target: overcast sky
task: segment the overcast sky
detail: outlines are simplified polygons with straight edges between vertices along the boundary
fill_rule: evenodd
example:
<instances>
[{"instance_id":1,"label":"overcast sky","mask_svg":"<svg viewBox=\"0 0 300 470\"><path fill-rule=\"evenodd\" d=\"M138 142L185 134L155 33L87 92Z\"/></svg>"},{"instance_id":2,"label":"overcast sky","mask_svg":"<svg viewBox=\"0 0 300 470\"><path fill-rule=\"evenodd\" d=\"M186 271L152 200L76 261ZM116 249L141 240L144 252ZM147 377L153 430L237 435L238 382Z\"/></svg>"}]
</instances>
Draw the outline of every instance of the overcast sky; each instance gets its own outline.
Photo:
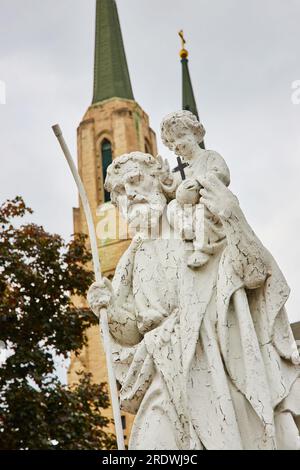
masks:
<instances>
[{"instance_id":1,"label":"overcast sky","mask_svg":"<svg viewBox=\"0 0 300 470\"><path fill-rule=\"evenodd\" d=\"M300 78L299 46L300 42L300 0L121 0L117 0L135 99L149 115L152 126L157 133L163 115L181 108L181 73L178 53L180 46L177 31L184 28L190 55L190 70L201 119L207 129L206 146L223 154L231 170L232 186L250 223L263 242L276 258L292 289L288 307L290 320L300 320L300 220L299 203L300 181L300 105L292 104L292 83ZM78 205L76 189L50 126L59 121L72 151L76 156L76 128L92 99L95 0L0 0L0 80L6 83L6 104L0 104L0 153L1 159L0 202L20 194L35 211L34 220L49 230L67 237L72 233L72 206ZM158 135L159 150L164 155L168 155L162 144Z\"/></svg>"}]
</instances>

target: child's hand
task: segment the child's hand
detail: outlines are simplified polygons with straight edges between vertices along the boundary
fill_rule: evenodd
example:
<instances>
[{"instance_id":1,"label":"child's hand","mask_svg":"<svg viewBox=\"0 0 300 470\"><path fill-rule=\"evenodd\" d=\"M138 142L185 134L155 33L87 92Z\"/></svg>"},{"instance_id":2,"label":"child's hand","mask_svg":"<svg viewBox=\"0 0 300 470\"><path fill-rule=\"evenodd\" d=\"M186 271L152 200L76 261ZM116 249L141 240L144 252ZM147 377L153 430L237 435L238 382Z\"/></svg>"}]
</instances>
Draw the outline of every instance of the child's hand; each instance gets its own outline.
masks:
<instances>
[{"instance_id":1,"label":"child's hand","mask_svg":"<svg viewBox=\"0 0 300 470\"><path fill-rule=\"evenodd\" d=\"M179 186L176 192L176 199L179 204L183 205L188 204L192 204L194 205L198 203L200 198L200 190L201 188L199 183L196 179L190 178L183 181L182 182Z\"/></svg>"}]
</instances>

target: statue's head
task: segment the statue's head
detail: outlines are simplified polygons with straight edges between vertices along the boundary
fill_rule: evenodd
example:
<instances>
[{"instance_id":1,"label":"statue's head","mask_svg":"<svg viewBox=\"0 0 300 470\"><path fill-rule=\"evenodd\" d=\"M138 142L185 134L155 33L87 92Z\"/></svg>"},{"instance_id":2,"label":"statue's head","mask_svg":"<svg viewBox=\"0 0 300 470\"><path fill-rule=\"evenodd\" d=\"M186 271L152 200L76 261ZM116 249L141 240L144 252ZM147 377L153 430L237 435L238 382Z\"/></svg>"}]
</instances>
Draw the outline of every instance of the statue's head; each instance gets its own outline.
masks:
<instances>
[{"instance_id":1,"label":"statue's head","mask_svg":"<svg viewBox=\"0 0 300 470\"><path fill-rule=\"evenodd\" d=\"M140 152L133 152L116 158L107 170L107 175L105 183L105 189L111 193L111 200L114 205L118 207L122 215L128 223L129 227L135 227L139 224L147 228L155 226L159 221L166 205L166 198L163 193L160 182L159 176L162 172L162 167L160 162L151 155Z\"/></svg>"},{"instance_id":2,"label":"statue's head","mask_svg":"<svg viewBox=\"0 0 300 470\"><path fill-rule=\"evenodd\" d=\"M205 134L205 130L202 124L198 120L194 114L186 110L182 110L168 115L164 118L161 124L161 137L164 144L177 155L187 159L191 158L191 156L194 150L199 149L199 144L203 141Z\"/></svg>"}]
</instances>

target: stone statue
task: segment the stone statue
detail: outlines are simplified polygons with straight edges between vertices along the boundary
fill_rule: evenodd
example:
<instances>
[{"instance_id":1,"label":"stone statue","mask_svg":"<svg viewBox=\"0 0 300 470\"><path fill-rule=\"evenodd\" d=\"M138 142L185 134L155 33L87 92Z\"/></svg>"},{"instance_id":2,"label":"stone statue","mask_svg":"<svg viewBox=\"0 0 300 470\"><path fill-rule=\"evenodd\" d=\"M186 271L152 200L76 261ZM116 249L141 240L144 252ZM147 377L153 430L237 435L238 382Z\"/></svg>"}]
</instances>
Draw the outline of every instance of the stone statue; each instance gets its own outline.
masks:
<instances>
[{"instance_id":1,"label":"stone statue","mask_svg":"<svg viewBox=\"0 0 300 470\"><path fill-rule=\"evenodd\" d=\"M204 150L198 145L203 141L205 134L205 128L190 111L181 111L169 115L164 118L161 125L161 136L165 145L179 157L184 157L186 168L184 172L188 174L188 179L181 181L176 177L171 177L166 161L166 175L162 182L165 193L174 198L168 205L168 221L184 240L192 240L194 251L190 256L188 262L189 267L201 267L209 260L209 256L213 253L213 240L209 239L207 228L217 228L216 224L211 224L212 215L203 203L199 204L201 190L200 178L209 174L214 174L228 187L230 183L230 172L224 160L217 152ZM213 230L209 230L212 237L213 237Z\"/></svg>"},{"instance_id":2,"label":"stone statue","mask_svg":"<svg viewBox=\"0 0 300 470\"><path fill-rule=\"evenodd\" d=\"M106 187L111 193L112 201L126 217L130 226L139 227L129 247L120 260L112 284L107 280L91 285L88 294L88 302L96 316L104 306L108 313L116 376L121 385L120 398L122 409L136 415L129 444L130 449L164 450L211 449L225 450L258 449L299 449L300 384L299 357L284 306L289 295L289 288L277 264L250 227L235 197L229 189L229 172L223 159L217 153L199 149L199 124L193 118L195 131L190 125L191 116L182 112L167 118L162 126L165 142L191 163L186 171L194 190L198 188L199 198L192 199L192 205L204 205L207 222L207 238L203 253L209 254L205 263L197 267L190 264L191 251L195 251L193 239L178 236L169 225L167 202L174 199L180 185L184 199L190 189L170 172L164 160L137 152L116 158L108 170ZM155 237L149 235L156 226ZM197 223L192 229L197 232Z\"/></svg>"}]
</instances>

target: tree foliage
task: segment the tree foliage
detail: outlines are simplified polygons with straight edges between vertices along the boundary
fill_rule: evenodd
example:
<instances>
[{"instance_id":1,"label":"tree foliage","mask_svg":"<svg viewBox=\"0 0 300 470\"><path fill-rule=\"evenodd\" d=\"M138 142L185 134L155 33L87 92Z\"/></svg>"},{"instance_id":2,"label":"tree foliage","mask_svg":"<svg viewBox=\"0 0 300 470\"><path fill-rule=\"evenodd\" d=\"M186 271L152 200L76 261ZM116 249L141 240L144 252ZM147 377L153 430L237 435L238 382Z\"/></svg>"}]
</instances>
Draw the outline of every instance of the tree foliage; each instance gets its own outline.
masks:
<instances>
[{"instance_id":1,"label":"tree foliage","mask_svg":"<svg viewBox=\"0 0 300 470\"><path fill-rule=\"evenodd\" d=\"M108 419L103 416L103 410L109 407L106 384L94 385L89 374L82 374L77 385L69 388L61 384L55 372L55 358L58 354L67 359L71 351L79 351L86 342L85 330L96 322L88 309L76 309L71 300L72 296L84 296L94 276L86 267L91 258L83 236L74 236L68 244L60 236L47 233L43 228L33 224L20 225L19 220L32 210L26 207L22 198L18 197L14 200L5 202L0 208L0 341L5 345L8 357L0 368L0 449L108 449L114 447L114 437L107 432Z\"/></svg>"}]
</instances>

